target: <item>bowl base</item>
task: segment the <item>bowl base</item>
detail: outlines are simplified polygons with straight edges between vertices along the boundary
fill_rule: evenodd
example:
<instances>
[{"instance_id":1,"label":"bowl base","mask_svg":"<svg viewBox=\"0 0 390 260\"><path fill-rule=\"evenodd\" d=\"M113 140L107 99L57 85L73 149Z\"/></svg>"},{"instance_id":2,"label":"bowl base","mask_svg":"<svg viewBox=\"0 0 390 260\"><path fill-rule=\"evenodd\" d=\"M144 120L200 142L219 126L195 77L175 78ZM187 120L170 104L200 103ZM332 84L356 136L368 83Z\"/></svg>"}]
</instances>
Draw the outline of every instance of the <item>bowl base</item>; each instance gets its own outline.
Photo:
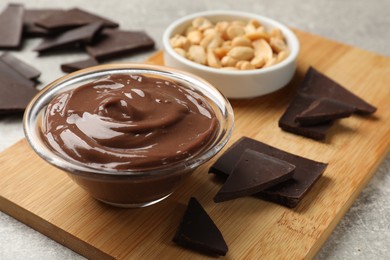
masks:
<instances>
[{"instance_id":1,"label":"bowl base","mask_svg":"<svg viewBox=\"0 0 390 260\"><path fill-rule=\"evenodd\" d=\"M126 208L140 208L145 207L156 204L157 203L165 199L171 195L173 193L169 193L169 194L161 198L149 202L137 203L118 203L106 201L101 199L96 199L104 203L115 207Z\"/></svg>"}]
</instances>

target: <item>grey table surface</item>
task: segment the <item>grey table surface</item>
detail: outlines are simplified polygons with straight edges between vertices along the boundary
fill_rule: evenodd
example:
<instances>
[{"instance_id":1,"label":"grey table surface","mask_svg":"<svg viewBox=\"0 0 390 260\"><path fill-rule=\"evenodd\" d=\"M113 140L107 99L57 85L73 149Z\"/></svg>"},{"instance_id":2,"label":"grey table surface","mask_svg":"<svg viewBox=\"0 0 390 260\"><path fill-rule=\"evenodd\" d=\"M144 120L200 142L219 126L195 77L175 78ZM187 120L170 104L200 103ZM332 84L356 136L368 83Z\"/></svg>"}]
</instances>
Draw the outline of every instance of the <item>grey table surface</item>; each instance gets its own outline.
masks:
<instances>
[{"instance_id":1,"label":"grey table surface","mask_svg":"<svg viewBox=\"0 0 390 260\"><path fill-rule=\"evenodd\" d=\"M29 8L63 8L80 7L118 21L122 29L144 29L156 40L157 48L161 48L162 33L169 23L178 18L190 13L206 10L225 9L248 11L274 18L290 26L390 57L390 0L374 0L370 1L358 0L333 1L319 0L292 1L274 0L240 0L208 1L204 0L192 1L169 0L165 1L140 0L112 0L108 1L90 0L68 0L64 1L42 0L17 0ZM390 156L388 155L370 182L341 221L317 255L315 259L390 259ZM35 231L0 211L0 259L83 259L83 257ZM75 61L88 56L80 51L67 54L38 57L32 50L39 40L33 39L26 42L22 51L12 52L17 56L41 70L41 87L62 75L59 67L60 63ZM0 119L0 151L2 151L23 137L21 117L7 117ZM143 61L150 53L123 58L121 61ZM0 3L0 11L6 6L7 2L3 0Z\"/></svg>"}]
</instances>

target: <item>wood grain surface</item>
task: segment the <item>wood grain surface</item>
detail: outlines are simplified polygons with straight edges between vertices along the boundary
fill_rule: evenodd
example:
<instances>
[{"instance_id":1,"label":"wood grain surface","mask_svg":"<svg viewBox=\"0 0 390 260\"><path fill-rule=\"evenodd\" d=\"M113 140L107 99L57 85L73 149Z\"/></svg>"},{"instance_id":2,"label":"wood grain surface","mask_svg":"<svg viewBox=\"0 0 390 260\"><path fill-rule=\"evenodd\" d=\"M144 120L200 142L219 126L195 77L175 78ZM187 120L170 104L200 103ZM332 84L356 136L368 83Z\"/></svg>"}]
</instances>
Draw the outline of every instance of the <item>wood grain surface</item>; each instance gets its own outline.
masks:
<instances>
[{"instance_id":1,"label":"wood grain surface","mask_svg":"<svg viewBox=\"0 0 390 260\"><path fill-rule=\"evenodd\" d=\"M388 152L390 136L390 59L359 49L338 43L307 33L296 31L301 44L297 73L289 85L276 93L249 100L231 100L235 113L235 129L227 148L241 136L248 136L289 152L315 160L330 163L325 173L295 209L290 209L252 197L247 197L217 204L211 200L221 186L207 171L215 158L195 171L172 196L154 206L140 209L121 209L107 206L93 199L69 179L66 174L46 163L34 153L24 139L0 154L0 209L10 215L79 253L91 259L145 259L156 258L169 259L210 258L195 252L182 249L171 242L189 197L194 196L200 201L222 232L229 246L228 259L309 259L313 257L372 176ZM310 64L367 101L378 107L378 111L371 117L354 116L340 121L333 126L327 139L322 143L285 132L278 128L277 122L295 92L297 86ZM148 62L162 64L162 53L158 52Z\"/></svg>"}]
</instances>

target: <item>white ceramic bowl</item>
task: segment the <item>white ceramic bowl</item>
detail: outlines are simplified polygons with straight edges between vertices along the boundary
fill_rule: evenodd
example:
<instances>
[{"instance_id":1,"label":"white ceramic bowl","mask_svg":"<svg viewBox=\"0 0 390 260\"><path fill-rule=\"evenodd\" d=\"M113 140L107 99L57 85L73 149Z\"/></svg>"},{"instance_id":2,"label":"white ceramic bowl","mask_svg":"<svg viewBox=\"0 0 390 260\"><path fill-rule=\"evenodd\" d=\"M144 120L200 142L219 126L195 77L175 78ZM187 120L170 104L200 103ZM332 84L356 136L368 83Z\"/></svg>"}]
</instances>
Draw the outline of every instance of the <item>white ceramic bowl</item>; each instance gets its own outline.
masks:
<instances>
[{"instance_id":1,"label":"white ceramic bowl","mask_svg":"<svg viewBox=\"0 0 390 260\"><path fill-rule=\"evenodd\" d=\"M163 36L164 56L165 65L173 67L196 74L208 81L222 92L227 98L250 98L260 96L273 92L285 86L292 78L296 69L296 61L299 51L299 41L293 32L287 27L279 22L266 17L254 14L236 11L206 11L189 15L181 18L173 22L165 31ZM285 38L290 51L289 56L281 62L266 68L242 71L228 71L210 67L193 62L181 56L174 51L170 44L169 39L176 34L181 34L190 25L192 20L197 17L203 17L208 18L211 22L241 20L246 21L251 19L255 19L261 22L268 32L273 28L279 28L282 32Z\"/></svg>"}]
</instances>

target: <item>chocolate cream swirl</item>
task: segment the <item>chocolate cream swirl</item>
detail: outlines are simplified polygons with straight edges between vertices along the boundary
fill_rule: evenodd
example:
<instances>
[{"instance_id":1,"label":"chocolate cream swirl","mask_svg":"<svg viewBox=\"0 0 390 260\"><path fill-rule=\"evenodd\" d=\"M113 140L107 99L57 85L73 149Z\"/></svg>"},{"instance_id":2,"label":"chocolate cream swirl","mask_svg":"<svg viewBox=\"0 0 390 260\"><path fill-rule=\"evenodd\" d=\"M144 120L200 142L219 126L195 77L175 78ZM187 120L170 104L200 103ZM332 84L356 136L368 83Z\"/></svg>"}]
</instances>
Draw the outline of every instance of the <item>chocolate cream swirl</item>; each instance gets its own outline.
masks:
<instances>
[{"instance_id":1,"label":"chocolate cream swirl","mask_svg":"<svg viewBox=\"0 0 390 260\"><path fill-rule=\"evenodd\" d=\"M215 137L219 127L218 121L214 113L204 96L198 92L181 86L169 80L141 75L125 75L121 74L98 80L58 95L49 103L44 114L42 130L43 139L49 147L66 159L71 159L94 168L121 170L149 169L177 162L201 152Z\"/></svg>"}]
</instances>

